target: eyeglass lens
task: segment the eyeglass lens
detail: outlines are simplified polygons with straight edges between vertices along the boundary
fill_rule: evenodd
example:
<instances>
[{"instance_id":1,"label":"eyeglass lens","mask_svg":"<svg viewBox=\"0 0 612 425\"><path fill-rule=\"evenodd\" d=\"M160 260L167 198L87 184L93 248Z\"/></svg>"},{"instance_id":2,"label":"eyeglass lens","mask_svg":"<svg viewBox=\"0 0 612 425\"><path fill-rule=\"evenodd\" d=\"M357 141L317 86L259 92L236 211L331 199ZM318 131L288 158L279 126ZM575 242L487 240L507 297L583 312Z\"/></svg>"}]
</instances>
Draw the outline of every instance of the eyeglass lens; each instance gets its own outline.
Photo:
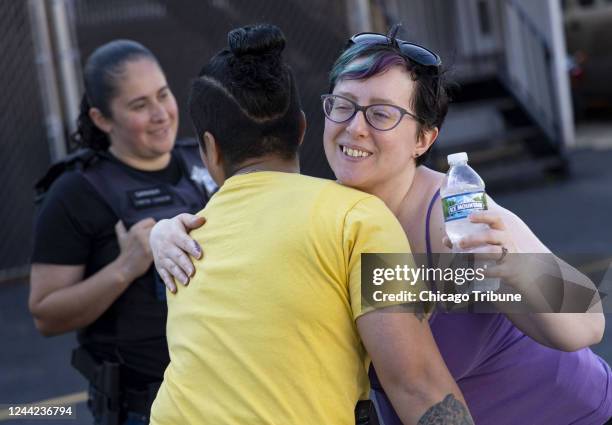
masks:
<instances>
[{"instance_id":1,"label":"eyeglass lens","mask_svg":"<svg viewBox=\"0 0 612 425\"><path fill-rule=\"evenodd\" d=\"M388 130L394 127L401 120L402 114L399 109L391 105L371 105L365 108L365 117L368 123L373 127L379 130ZM333 121L340 123L345 122L352 118L356 112L355 104L346 99L331 96L324 99L324 110L327 117Z\"/></svg>"}]
</instances>

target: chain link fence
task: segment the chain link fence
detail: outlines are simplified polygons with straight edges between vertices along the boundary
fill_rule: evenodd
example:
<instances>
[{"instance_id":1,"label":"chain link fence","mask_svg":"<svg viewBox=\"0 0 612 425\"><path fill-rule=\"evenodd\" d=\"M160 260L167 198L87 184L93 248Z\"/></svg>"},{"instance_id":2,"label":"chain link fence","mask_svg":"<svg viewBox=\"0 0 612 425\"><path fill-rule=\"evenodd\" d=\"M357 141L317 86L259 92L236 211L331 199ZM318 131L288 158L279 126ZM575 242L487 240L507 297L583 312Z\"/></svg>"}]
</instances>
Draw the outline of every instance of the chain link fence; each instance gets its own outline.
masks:
<instances>
[{"instance_id":1,"label":"chain link fence","mask_svg":"<svg viewBox=\"0 0 612 425\"><path fill-rule=\"evenodd\" d=\"M33 185L47 167L50 161L48 144L46 139L45 120L37 74L37 66L27 1L0 0L0 70L0 91L2 95L0 118L0 156L1 160L0 175L2 199L0 203L0 221L2 225L2 235L0 239L0 281L26 276L29 270L28 266L31 247L31 231L33 220Z\"/></svg>"},{"instance_id":2,"label":"chain link fence","mask_svg":"<svg viewBox=\"0 0 612 425\"><path fill-rule=\"evenodd\" d=\"M204 63L226 43L227 31L242 25L267 22L279 25L287 37L286 59L293 69L300 89L304 110L309 120L307 134L301 150L302 173L329 178L334 177L324 157L322 144L323 120L319 95L328 91L327 77L330 67L340 51L349 33L344 1L329 2L324 0L261 0L257 2L242 0L67 0L66 4L71 7L70 15L74 20L78 54L81 62L99 45L118 38L134 39L149 47L159 59L178 101L181 115L179 137L193 137L186 107L189 84ZM0 0L0 46L3 53L0 57L0 85L3 95L3 107L0 116L0 146L3 165L0 174L3 184L4 202L0 203L0 216L3 228L0 244L0 281L27 275L31 246L31 235L34 211L32 187L51 162L42 93L37 71L38 60L32 33L33 20L29 16L28 1Z\"/></svg>"}]
</instances>

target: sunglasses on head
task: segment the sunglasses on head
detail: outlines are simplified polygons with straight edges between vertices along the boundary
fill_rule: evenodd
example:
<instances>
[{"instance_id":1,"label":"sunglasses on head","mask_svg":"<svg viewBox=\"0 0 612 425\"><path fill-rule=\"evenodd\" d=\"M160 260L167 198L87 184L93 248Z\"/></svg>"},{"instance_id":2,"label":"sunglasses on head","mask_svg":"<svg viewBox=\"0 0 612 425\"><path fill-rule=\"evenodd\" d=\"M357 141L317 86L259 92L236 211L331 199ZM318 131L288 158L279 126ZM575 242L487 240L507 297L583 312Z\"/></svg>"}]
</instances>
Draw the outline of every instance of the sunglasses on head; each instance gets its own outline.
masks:
<instances>
[{"instance_id":1,"label":"sunglasses on head","mask_svg":"<svg viewBox=\"0 0 612 425\"><path fill-rule=\"evenodd\" d=\"M426 48L417 44L411 43L382 34L370 32L364 32L353 35L348 42L349 46L355 44L372 44L387 45L395 47L405 56L416 63L422 66L439 68L441 64L441 59L437 54Z\"/></svg>"}]
</instances>

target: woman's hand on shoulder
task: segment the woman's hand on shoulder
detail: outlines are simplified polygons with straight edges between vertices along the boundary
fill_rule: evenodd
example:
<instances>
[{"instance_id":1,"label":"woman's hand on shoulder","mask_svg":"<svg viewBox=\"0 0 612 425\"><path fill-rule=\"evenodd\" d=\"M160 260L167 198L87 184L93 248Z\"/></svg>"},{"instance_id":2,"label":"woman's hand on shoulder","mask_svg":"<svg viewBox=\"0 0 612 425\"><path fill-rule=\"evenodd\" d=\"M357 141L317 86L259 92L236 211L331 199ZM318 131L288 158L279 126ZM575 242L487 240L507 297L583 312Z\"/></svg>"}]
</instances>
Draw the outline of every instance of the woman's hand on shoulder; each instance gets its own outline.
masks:
<instances>
[{"instance_id":1,"label":"woman's hand on shoulder","mask_svg":"<svg viewBox=\"0 0 612 425\"><path fill-rule=\"evenodd\" d=\"M166 287L175 294L177 288L174 282L174 278L186 286L189 282L189 278L196 271L190 256L199 259L202 255L202 250L199 244L189 236L189 232L202 226L206 222L205 218L186 213L184 213L169 219L160 220L153 228L150 237L150 244L155 266Z\"/></svg>"}]
</instances>

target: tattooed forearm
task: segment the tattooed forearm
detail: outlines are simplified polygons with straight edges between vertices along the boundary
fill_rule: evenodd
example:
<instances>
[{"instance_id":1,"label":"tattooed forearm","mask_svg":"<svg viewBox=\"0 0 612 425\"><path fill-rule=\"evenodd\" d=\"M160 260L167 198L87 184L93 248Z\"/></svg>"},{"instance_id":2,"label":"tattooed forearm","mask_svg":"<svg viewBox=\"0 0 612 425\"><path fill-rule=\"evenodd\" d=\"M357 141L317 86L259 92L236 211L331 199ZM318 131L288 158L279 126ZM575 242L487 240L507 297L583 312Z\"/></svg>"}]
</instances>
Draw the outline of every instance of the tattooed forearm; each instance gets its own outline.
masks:
<instances>
[{"instance_id":1,"label":"tattooed forearm","mask_svg":"<svg viewBox=\"0 0 612 425\"><path fill-rule=\"evenodd\" d=\"M474 425L473 419L471 417L465 406L451 394L449 394L444 399L444 400L432 406L419 420L418 425Z\"/></svg>"}]
</instances>

